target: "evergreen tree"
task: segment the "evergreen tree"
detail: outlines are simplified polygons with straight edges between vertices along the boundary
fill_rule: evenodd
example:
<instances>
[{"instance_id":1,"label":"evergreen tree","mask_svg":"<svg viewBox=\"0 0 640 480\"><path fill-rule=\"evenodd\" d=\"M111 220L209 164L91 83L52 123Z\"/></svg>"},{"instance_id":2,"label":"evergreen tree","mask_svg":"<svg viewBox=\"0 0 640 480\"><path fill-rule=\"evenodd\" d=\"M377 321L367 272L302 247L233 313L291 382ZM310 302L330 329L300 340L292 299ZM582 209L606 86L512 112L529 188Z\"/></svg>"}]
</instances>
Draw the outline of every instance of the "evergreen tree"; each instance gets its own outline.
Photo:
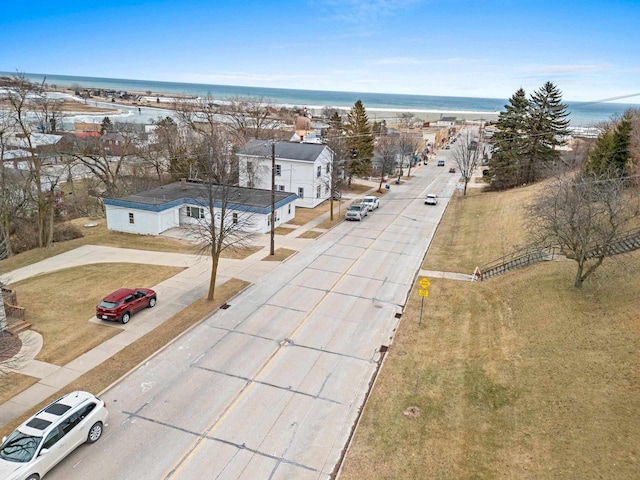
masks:
<instances>
[{"instance_id":1,"label":"evergreen tree","mask_svg":"<svg viewBox=\"0 0 640 480\"><path fill-rule=\"evenodd\" d=\"M357 100L349 113L346 126L347 142L350 153L350 158L348 166L349 181L355 175L362 176L366 176L370 174L371 170L371 160L373 156L374 148L374 140L371 126L369 122L367 114L361 100Z\"/></svg>"},{"instance_id":2,"label":"evergreen tree","mask_svg":"<svg viewBox=\"0 0 640 480\"><path fill-rule=\"evenodd\" d=\"M544 170L557 162L560 157L560 152L555 147L565 144L565 137L569 135L567 106L562 103L562 95L558 88L551 82L547 82L530 97L528 110L528 137L524 152L524 167L522 174L521 181L525 183L535 182L543 177Z\"/></svg>"},{"instance_id":3,"label":"evergreen tree","mask_svg":"<svg viewBox=\"0 0 640 480\"><path fill-rule=\"evenodd\" d=\"M527 119L529 103L524 90L520 88L509 100L509 104L505 105L505 111L500 113L496 124L497 130L492 138L493 150L490 166L490 172L492 179L492 186L500 190L514 187L520 183L521 161L521 156L525 149L525 144L527 129Z\"/></svg>"},{"instance_id":4,"label":"evergreen tree","mask_svg":"<svg viewBox=\"0 0 640 480\"><path fill-rule=\"evenodd\" d=\"M113 126L111 121L109 117L107 116L105 117L104 117L101 123L100 134L101 135L105 135L105 134L110 132L113 130Z\"/></svg>"},{"instance_id":5,"label":"evergreen tree","mask_svg":"<svg viewBox=\"0 0 640 480\"><path fill-rule=\"evenodd\" d=\"M607 129L599 136L593 149L588 156L585 166L586 173L601 176L610 176L623 177L628 175L630 166L629 163L631 156L630 150L632 127L632 116L631 112L626 112L620 121L613 127Z\"/></svg>"}]
</instances>

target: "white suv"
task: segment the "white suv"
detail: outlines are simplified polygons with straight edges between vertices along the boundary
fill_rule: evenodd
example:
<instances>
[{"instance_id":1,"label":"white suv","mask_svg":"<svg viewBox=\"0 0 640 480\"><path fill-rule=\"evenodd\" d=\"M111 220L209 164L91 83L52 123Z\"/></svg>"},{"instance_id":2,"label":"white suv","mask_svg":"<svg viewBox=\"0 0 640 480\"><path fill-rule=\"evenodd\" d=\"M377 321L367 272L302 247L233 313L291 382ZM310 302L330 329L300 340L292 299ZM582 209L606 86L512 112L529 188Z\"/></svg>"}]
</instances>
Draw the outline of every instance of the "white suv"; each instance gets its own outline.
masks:
<instances>
[{"instance_id":1,"label":"white suv","mask_svg":"<svg viewBox=\"0 0 640 480\"><path fill-rule=\"evenodd\" d=\"M22 424L8 436L4 438L0 447L0 478L4 480L36 480L41 478L82 443L95 443L101 436L109 414L105 402L88 392L76 391L62 397L49 405Z\"/></svg>"},{"instance_id":2,"label":"white suv","mask_svg":"<svg viewBox=\"0 0 640 480\"><path fill-rule=\"evenodd\" d=\"M379 208L379 198L375 196L365 196L362 201L362 203L368 206L369 211L372 211Z\"/></svg>"},{"instance_id":3,"label":"white suv","mask_svg":"<svg viewBox=\"0 0 640 480\"><path fill-rule=\"evenodd\" d=\"M424 203L426 204L433 205L437 205L438 201L438 199L437 195L433 194L427 194L426 198Z\"/></svg>"}]
</instances>

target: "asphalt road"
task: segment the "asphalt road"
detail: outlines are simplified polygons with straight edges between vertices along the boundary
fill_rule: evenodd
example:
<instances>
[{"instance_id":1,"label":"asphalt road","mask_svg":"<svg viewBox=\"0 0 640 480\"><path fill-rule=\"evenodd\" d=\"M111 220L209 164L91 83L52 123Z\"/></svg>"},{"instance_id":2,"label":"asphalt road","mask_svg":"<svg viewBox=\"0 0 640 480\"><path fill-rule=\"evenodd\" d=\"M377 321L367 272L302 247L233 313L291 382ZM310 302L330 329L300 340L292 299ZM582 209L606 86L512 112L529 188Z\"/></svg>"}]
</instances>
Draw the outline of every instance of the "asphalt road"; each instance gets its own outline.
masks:
<instances>
[{"instance_id":1,"label":"asphalt road","mask_svg":"<svg viewBox=\"0 0 640 480\"><path fill-rule=\"evenodd\" d=\"M418 168L416 177L409 183L393 187L382 199L380 208L361 222L343 222L232 300L230 308L216 313L137 369L104 394L111 416L103 438L96 444L82 446L53 470L47 479L272 479L328 479L339 461L380 361L380 347L390 343L409 292L448 199L454 189L457 176L448 173L449 159L445 170L434 162ZM442 199L437 206L423 205L425 193L436 193Z\"/></svg>"}]
</instances>

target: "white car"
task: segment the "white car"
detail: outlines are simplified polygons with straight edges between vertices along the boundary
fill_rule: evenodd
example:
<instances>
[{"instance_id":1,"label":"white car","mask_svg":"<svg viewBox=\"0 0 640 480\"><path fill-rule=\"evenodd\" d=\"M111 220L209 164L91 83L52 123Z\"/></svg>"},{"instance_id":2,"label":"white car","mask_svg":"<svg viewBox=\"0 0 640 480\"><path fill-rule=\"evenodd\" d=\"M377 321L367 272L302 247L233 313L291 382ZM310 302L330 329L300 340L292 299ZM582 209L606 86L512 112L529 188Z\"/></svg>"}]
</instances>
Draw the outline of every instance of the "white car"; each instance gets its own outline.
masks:
<instances>
[{"instance_id":1,"label":"white car","mask_svg":"<svg viewBox=\"0 0 640 480\"><path fill-rule=\"evenodd\" d=\"M108 412L105 402L88 392L76 391L61 397L27 420L2 441L0 448L0 478L4 480L39 480L57 464L83 443L94 443L100 438L108 417Z\"/></svg>"},{"instance_id":2,"label":"white car","mask_svg":"<svg viewBox=\"0 0 640 480\"><path fill-rule=\"evenodd\" d=\"M368 210L369 212L368 206L362 203L354 204L348 207L345 216L345 220L354 220L361 221L364 217L368 215Z\"/></svg>"},{"instance_id":3,"label":"white car","mask_svg":"<svg viewBox=\"0 0 640 480\"><path fill-rule=\"evenodd\" d=\"M438 201L438 199L437 195L433 194L427 194L426 198L424 203L430 205L437 205Z\"/></svg>"},{"instance_id":4,"label":"white car","mask_svg":"<svg viewBox=\"0 0 640 480\"><path fill-rule=\"evenodd\" d=\"M368 206L369 211L372 211L379 208L379 198L375 196L365 196L362 201L362 203Z\"/></svg>"}]
</instances>

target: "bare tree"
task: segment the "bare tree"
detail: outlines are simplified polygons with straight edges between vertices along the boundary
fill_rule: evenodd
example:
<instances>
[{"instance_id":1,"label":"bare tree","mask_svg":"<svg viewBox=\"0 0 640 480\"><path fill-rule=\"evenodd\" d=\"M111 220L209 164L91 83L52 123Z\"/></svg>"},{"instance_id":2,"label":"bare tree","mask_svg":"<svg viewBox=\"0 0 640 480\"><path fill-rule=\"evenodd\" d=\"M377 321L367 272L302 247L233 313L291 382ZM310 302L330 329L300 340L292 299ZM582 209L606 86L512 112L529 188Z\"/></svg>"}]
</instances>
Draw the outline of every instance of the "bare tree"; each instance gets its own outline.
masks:
<instances>
[{"instance_id":1,"label":"bare tree","mask_svg":"<svg viewBox=\"0 0 640 480\"><path fill-rule=\"evenodd\" d=\"M324 138L324 142L331 150L331 162L329 175L327 179L329 191L331 192L330 199L330 221L334 221L334 199L340 200L341 196L340 189L340 185L344 176L344 170L348 156L348 147L347 142L342 133L338 131L331 131L329 135Z\"/></svg>"},{"instance_id":2,"label":"bare tree","mask_svg":"<svg viewBox=\"0 0 640 480\"><path fill-rule=\"evenodd\" d=\"M242 98L238 97L225 101L221 101L208 96L195 101L189 100L178 101L174 104L174 108L180 120L194 131L203 133L212 131L217 126L225 126L232 135L233 144L237 146L245 143L252 138L259 139L274 139L282 124L278 111L270 103L262 98Z\"/></svg>"},{"instance_id":3,"label":"bare tree","mask_svg":"<svg viewBox=\"0 0 640 480\"><path fill-rule=\"evenodd\" d=\"M585 280L602 264L605 258L612 255L612 248L630 228L640 215L638 190L628 188L626 180L612 176L588 177L576 177L567 175L556 179L554 183L543 190L528 210L529 218L527 227L531 238L536 243L546 246L558 245L563 254L577 263L577 270L574 283L575 287L580 288Z\"/></svg>"},{"instance_id":4,"label":"bare tree","mask_svg":"<svg viewBox=\"0 0 640 480\"><path fill-rule=\"evenodd\" d=\"M404 132L399 135L396 141L397 143L398 153L400 156L400 167L398 181L403 174L403 167L405 158L408 158L408 176L410 176L414 156L419 147L419 139L409 133Z\"/></svg>"},{"instance_id":5,"label":"bare tree","mask_svg":"<svg viewBox=\"0 0 640 480\"><path fill-rule=\"evenodd\" d=\"M478 164L481 157L480 150L480 146L474 130L467 128L457 141L456 145L452 151L453 157L459 170L464 183L463 195L466 195L467 187L472 175Z\"/></svg>"},{"instance_id":6,"label":"bare tree","mask_svg":"<svg viewBox=\"0 0 640 480\"><path fill-rule=\"evenodd\" d=\"M45 247L51 245L53 234L54 190L56 181L53 177L45 175L44 158L39 155L36 137L38 133L45 133L55 130L57 120L61 117L56 108L57 104L47 96L44 90L44 83L38 84L30 82L23 74L16 74L10 79L2 96L3 103L8 105L13 128L19 133L22 141L22 146L28 153L29 184L34 187L28 190L33 193L33 200L35 204L38 246Z\"/></svg>"},{"instance_id":7,"label":"bare tree","mask_svg":"<svg viewBox=\"0 0 640 480\"><path fill-rule=\"evenodd\" d=\"M197 173L200 186L194 196L199 205L191 207L188 213L194 223L189 230L190 235L201 247L203 253L211 254L212 266L210 277L210 282L207 299L213 301L220 256L224 250L244 247L253 236L255 217L252 213L239 208L232 208L242 201L249 201L244 196L251 195L250 189L241 189L232 184L238 175L237 168L238 163L234 160L229 133L222 128L218 128L205 136L196 161L198 165Z\"/></svg>"},{"instance_id":8,"label":"bare tree","mask_svg":"<svg viewBox=\"0 0 640 480\"><path fill-rule=\"evenodd\" d=\"M125 174L124 167L127 159L138 156L139 133L132 124L122 123L114 125L110 131L99 137L80 138L68 139L62 148L64 152L78 163L82 165L101 181L104 187L104 197L116 197L126 192L124 181Z\"/></svg>"},{"instance_id":9,"label":"bare tree","mask_svg":"<svg viewBox=\"0 0 640 480\"><path fill-rule=\"evenodd\" d=\"M378 191L380 193L386 176L392 174L395 168L397 159L399 153L398 138L397 136L385 135L377 138L375 150L377 154L375 158L378 162L380 170L380 181Z\"/></svg>"}]
</instances>

